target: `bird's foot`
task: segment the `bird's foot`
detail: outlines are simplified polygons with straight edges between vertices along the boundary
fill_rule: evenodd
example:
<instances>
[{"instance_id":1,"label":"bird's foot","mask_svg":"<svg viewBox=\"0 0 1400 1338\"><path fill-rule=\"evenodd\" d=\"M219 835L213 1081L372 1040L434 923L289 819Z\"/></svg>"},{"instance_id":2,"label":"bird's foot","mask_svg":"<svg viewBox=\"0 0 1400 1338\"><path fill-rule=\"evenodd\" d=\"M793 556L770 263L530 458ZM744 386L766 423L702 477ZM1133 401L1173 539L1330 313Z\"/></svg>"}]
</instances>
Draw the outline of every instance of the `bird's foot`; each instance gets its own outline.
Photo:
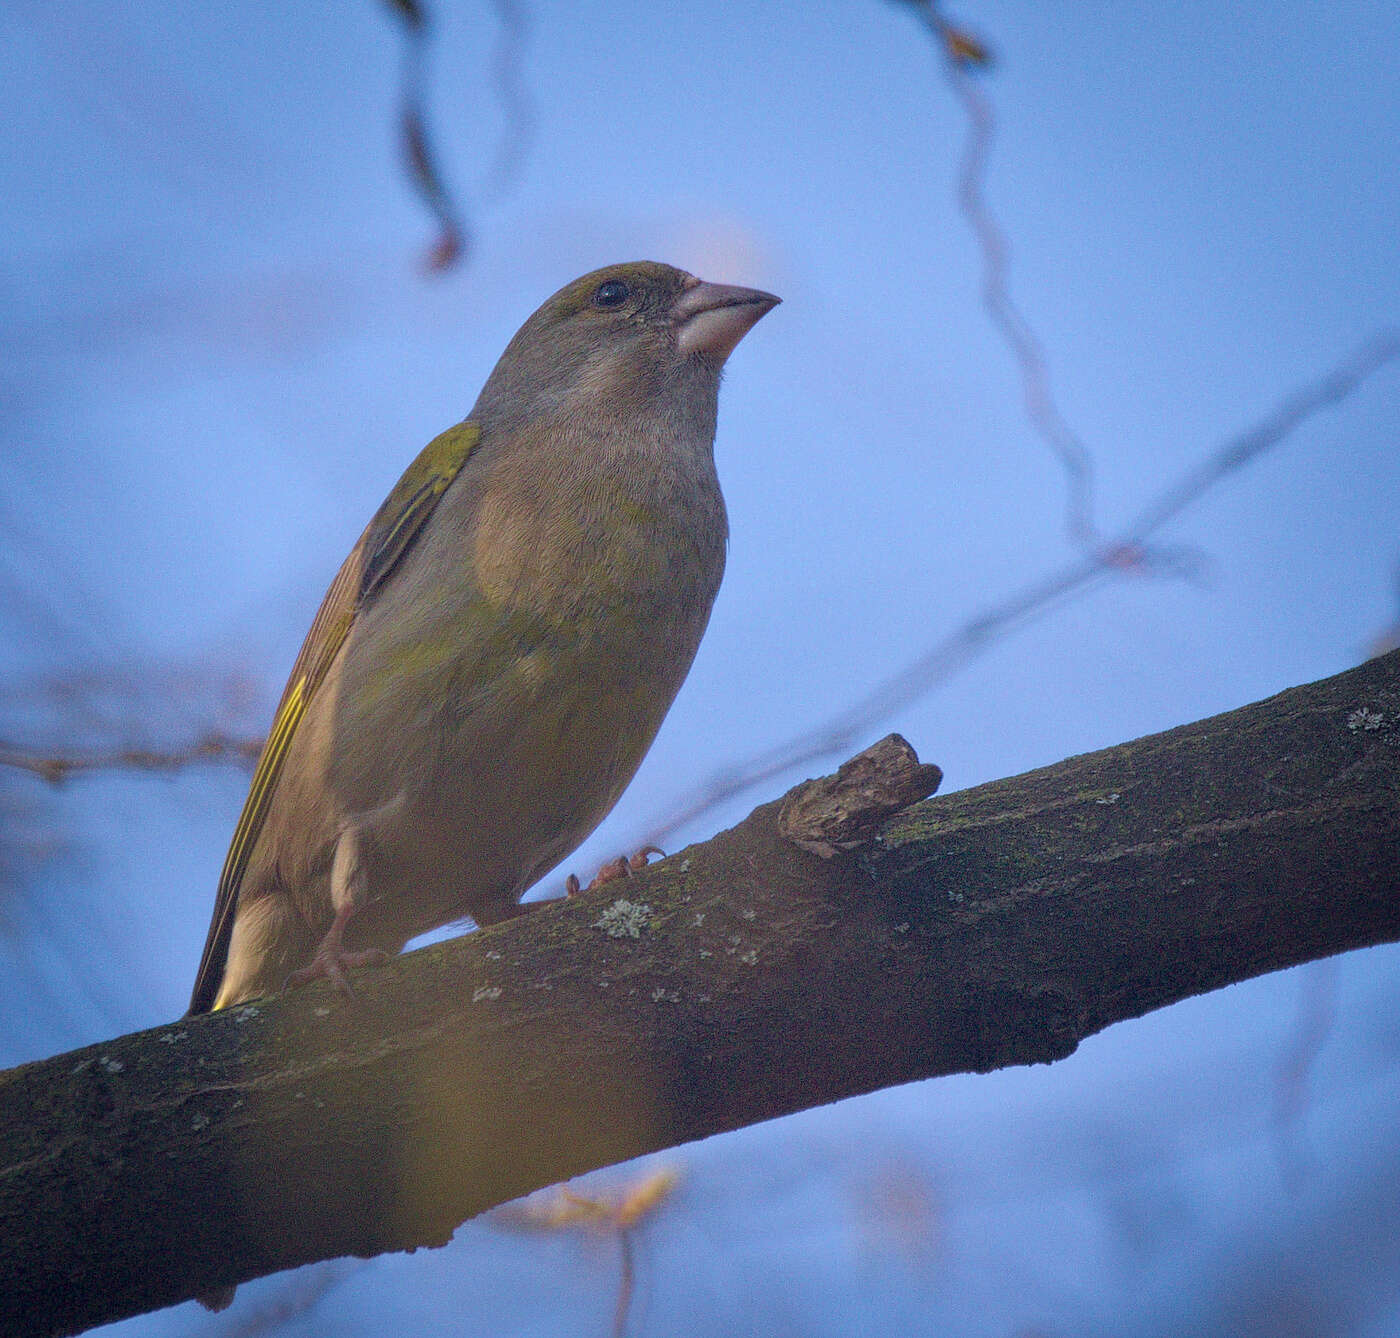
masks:
<instances>
[{"instance_id":1,"label":"bird's foot","mask_svg":"<svg viewBox=\"0 0 1400 1338\"><path fill-rule=\"evenodd\" d=\"M603 865L588 886L584 889L576 875L570 874L566 880L565 888L567 897L577 895L583 890L590 890L633 874L647 867L649 858L653 855L664 858L666 853L657 846L647 845L630 857L621 856Z\"/></svg>"},{"instance_id":2,"label":"bird's foot","mask_svg":"<svg viewBox=\"0 0 1400 1338\"><path fill-rule=\"evenodd\" d=\"M307 966L288 975L283 988L287 990L307 984L316 979L328 979L340 993L353 997L354 992L346 972L364 966L385 964L391 955L380 949L349 951L338 943L323 942Z\"/></svg>"}]
</instances>

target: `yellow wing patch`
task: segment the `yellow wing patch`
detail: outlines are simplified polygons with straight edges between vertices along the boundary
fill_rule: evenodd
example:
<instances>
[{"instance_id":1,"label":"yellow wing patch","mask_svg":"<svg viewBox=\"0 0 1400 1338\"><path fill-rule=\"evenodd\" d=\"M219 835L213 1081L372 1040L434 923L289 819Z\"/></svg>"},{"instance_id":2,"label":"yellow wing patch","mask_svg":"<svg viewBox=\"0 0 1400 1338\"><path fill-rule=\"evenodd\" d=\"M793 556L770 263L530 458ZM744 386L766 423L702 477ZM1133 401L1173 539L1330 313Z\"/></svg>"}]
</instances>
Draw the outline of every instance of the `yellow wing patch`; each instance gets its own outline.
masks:
<instances>
[{"instance_id":1,"label":"yellow wing patch","mask_svg":"<svg viewBox=\"0 0 1400 1338\"><path fill-rule=\"evenodd\" d=\"M215 909L188 1011L195 1014L211 1010L223 977L239 893L254 847L265 823L284 761L303 716L350 632L358 612L394 570L438 502L480 441L480 428L469 420L437 436L420 454L399 481L342 566L325 597L298 656L261 755L221 873Z\"/></svg>"},{"instance_id":2,"label":"yellow wing patch","mask_svg":"<svg viewBox=\"0 0 1400 1338\"><path fill-rule=\"evenodd\" d=\"M294 733L305 711L308 700L307 679L303 676L292 688L278 713L261 757L251 785L249 795L235 830L226 859L221 884L236 884L246 866L252 846L262 826L278 774Z\"/></svg>"},{"instance_id":3,"label":"yellow wing patch","mask_svg":"<svg viewBox=\"0 0 1400 1338\"><path fill-rule=\"evenodd\" d=\"M361 574L360 599L368 597L393 570L479 441L480 429L476 424L468 422L437 436L421 453L395 486L370 525L365 535L365 563Z\"/></svg>"}]
</instances>

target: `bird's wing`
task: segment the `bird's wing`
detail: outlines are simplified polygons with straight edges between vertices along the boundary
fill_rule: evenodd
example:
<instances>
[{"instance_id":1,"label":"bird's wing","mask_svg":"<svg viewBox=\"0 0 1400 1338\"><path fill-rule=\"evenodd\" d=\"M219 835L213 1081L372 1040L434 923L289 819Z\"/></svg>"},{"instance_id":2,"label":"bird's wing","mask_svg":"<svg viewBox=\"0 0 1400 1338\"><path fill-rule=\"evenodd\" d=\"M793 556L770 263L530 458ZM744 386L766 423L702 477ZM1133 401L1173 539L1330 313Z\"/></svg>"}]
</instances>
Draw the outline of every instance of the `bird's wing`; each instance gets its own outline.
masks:
<instances>
[{"instance_id":1,"label":"bird's wing","mask_svg":"<svg viewBox=\"0 0 1400 1338\"><path fill-rule=\"evenodd\" d=\"M480 441L480 427L469 420L439 435L424 449L395 486L336 575L318 611L294 665L256 769L220 877L214 912L192 995L189 1014L210 1011L222 981L241 883L276 789L279 774L300 721L349 634L357 615L394 571L441 498Z\"/></svg>"}]
</instances>

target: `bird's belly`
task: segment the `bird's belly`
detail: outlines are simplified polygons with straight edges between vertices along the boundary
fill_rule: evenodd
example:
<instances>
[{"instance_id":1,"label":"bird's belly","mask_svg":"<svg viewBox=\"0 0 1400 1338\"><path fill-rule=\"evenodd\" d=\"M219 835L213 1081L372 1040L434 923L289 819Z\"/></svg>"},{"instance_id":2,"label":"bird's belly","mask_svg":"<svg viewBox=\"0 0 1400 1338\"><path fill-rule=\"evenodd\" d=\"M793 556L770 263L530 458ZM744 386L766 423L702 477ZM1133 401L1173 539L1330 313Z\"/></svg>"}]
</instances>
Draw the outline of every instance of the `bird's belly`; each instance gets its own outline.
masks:
<instances>
[{"instance_id":1,"label":"bird's belly","mask_svg":"<svg viewBox=\"0 0 1400 1338\"><path fill-rule=\"evenodd\" d=\"M642 760L690 664L704 622L690 629L669 628L661 654L652 638L626 644L638 629L620 627L607 636L553 637L534 647L517 645L503 663L485 667L466 650L457 679L440 668L433 690L385 694L378 710L346 710L334 784L350 821L363 814L367 904L355 917L353 940L388 945L465 916L495 920L519 899L522 892L579 844L610 810ZM397 710L395 703L419 702L413 711ZM353 694L357 681L347 673L346 691Z\"/></svg>"}]
</instances>

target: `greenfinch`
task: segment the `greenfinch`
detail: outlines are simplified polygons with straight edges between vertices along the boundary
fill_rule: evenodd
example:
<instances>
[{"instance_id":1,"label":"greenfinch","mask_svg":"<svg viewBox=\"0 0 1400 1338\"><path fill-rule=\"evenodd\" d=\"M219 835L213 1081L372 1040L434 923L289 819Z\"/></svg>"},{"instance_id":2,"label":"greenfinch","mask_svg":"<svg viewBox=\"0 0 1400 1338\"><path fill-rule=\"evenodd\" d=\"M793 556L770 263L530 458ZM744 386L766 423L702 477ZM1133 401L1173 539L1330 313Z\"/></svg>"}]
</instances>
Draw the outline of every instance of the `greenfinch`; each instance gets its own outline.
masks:
<instances>
[{"instance_id":1,"label":"greenfinch","mask_svg":"<svg viewBox=\"0 0 1400 1338\"><path fill-rule=\"evenodd\" d=\"M496 365L467 419L430 442L391 491L333 580L292 669L227 855L189 1012L220 1009L318 975L345 985L345 970L395 952L414 936L461 918L486 926L521 912L521 893L578 846L612 808L642 760L692 663L722 577L728 526L712 454L722 365L742 337L780 299L758 290L708 283L662 263L638 262L600 269L562 288L524 323Z\"/></svg>"}]
</instances>

